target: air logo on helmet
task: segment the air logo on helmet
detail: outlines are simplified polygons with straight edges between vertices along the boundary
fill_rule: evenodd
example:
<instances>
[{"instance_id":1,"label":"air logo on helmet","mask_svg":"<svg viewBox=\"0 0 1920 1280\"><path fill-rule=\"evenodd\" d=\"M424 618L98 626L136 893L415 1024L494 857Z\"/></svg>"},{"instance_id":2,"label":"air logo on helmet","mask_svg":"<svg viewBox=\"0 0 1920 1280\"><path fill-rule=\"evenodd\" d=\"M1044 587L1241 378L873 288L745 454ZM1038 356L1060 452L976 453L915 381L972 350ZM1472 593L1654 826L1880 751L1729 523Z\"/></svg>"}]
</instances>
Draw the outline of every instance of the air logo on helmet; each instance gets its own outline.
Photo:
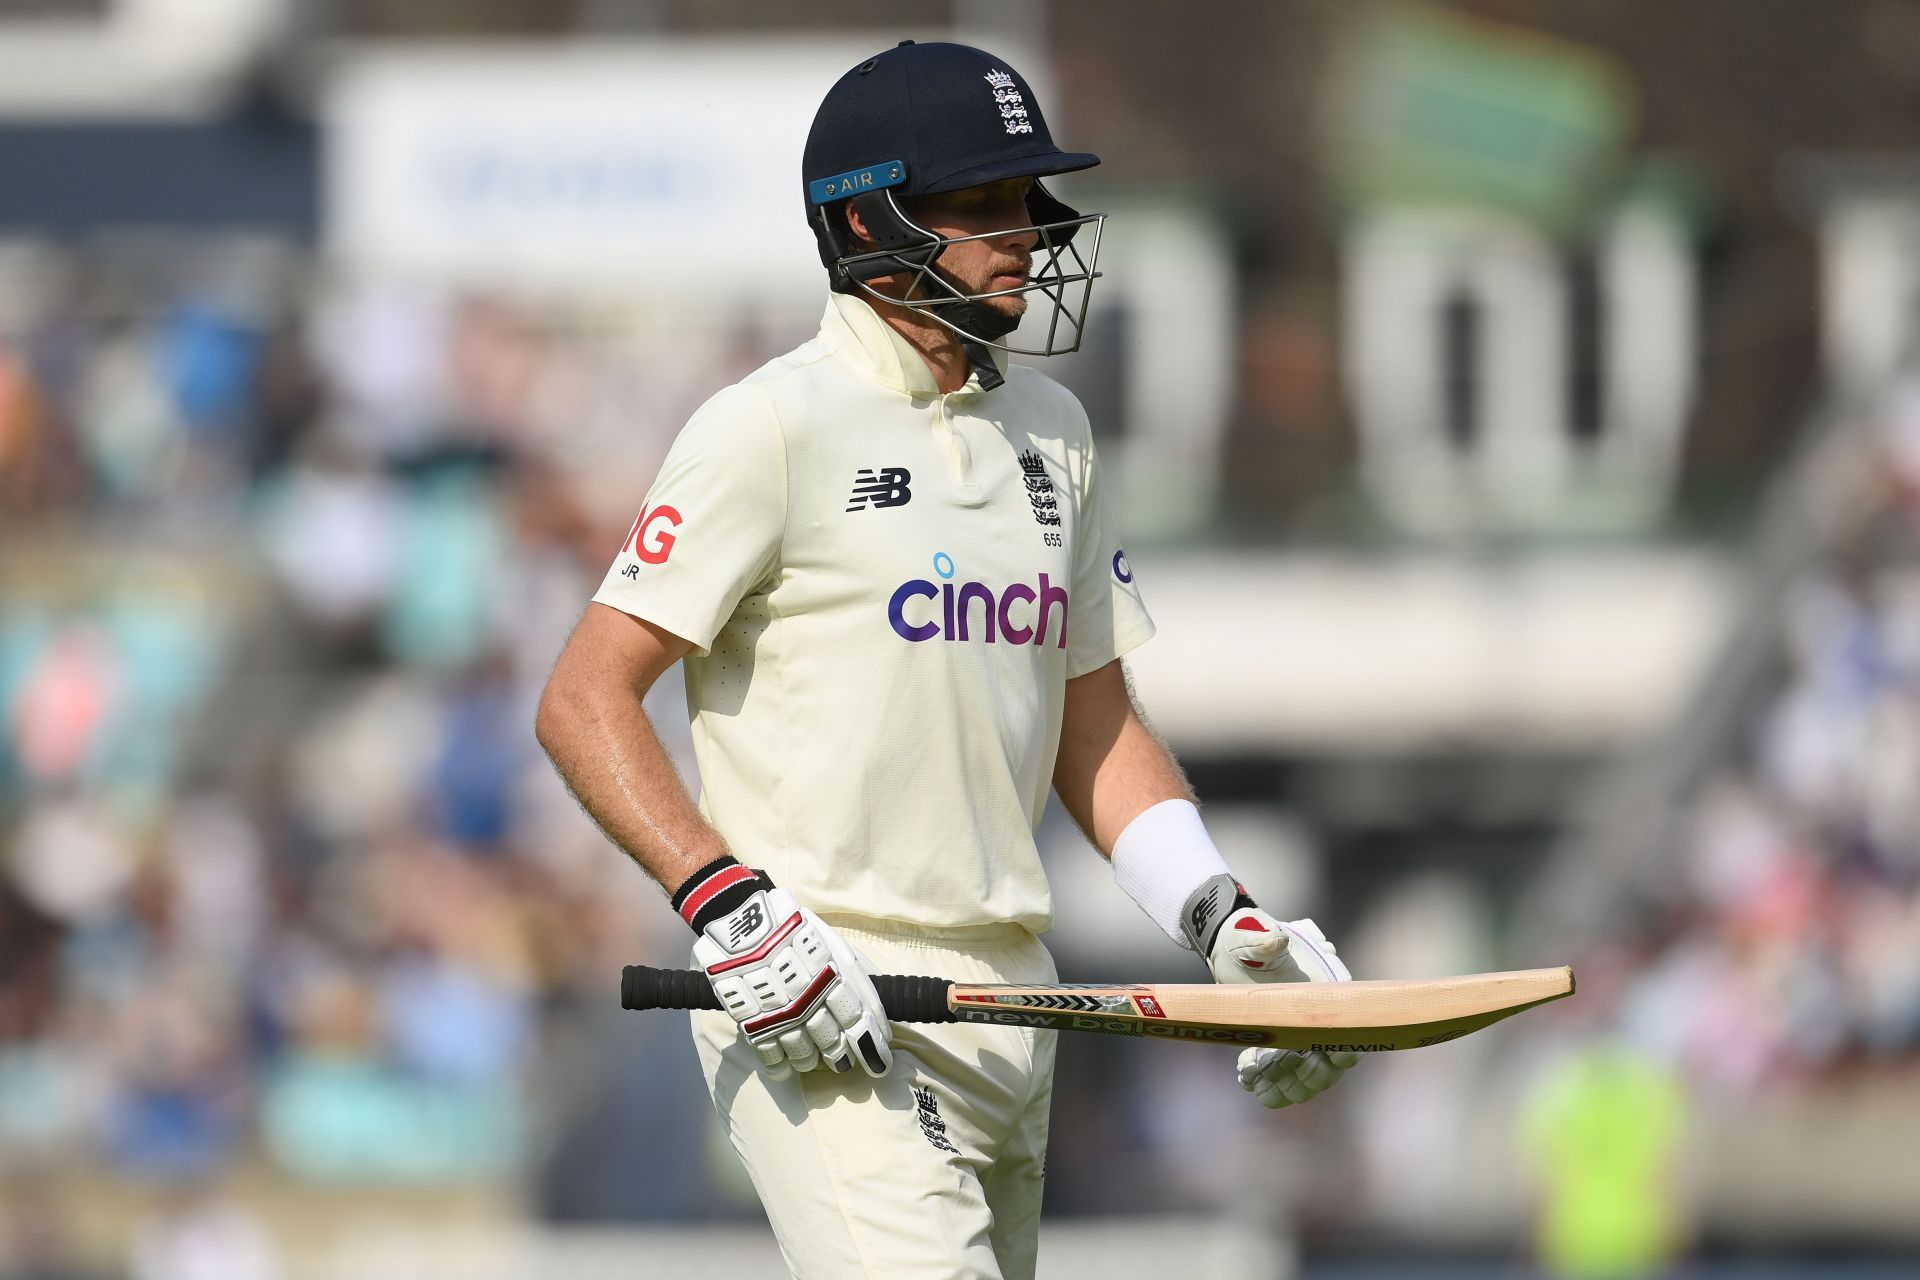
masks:
<instances>
[{"instance_id":1,"label":"air logo on helmet","mask_svg":"<svg viewBox=\"0 0 1920 1280\"><path fill-rule=\"evenodd\" d=\"M814 181L809 184L809 194L814 204L824 204L864 192L901 185L906 182L906 169L903 161L893 160Z\"/></svg>"},{"instance_id":2,"label":"air logo on helmet","mask_svg":"<svg viewBox=\"0 0 1920 1280\"><path fill-rule=\"evenodd\" d=\"M996 68L988 72L984 78L993 90L993 98L998 107L1007 134L1013 135L1033 132L1027 108L1012 75Z\"/></svg>"}]
</instances>

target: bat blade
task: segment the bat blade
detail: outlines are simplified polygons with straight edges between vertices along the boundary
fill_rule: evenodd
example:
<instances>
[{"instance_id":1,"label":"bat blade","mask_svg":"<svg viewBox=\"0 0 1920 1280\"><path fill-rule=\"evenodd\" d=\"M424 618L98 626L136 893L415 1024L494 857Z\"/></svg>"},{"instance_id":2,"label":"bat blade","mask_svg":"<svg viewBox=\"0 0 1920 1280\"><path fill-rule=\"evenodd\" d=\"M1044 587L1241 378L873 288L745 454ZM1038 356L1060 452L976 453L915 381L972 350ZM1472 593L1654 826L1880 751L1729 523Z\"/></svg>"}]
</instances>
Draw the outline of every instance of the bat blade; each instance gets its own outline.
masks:
<instances>
[{"instance_id":1,"label":"bat blade","mask_svg":"<svg viewBox=\"0 0 1920 1280\"><path fill-rule=\"evenodd\" d=\"M947 1000L955 1020L1201 1043L1308 1050L1381 1052L1429 1046L1451 1041L1524 1010L1574 993L1573 971L1565 966L1425 980L1316 983L1072 986L954 985Z\"/></svg>"}]
</instances>

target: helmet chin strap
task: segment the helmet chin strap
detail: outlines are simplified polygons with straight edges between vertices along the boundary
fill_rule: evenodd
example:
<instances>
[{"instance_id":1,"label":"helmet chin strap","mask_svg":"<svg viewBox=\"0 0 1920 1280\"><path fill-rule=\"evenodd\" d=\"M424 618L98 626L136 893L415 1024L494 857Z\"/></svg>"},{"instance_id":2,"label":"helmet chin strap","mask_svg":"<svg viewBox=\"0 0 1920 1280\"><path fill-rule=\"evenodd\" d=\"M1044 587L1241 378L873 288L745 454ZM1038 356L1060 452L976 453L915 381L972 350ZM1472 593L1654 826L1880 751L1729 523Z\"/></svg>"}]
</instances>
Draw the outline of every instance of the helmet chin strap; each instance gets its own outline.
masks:
<instances>
[{"instance_id":1,"label":"helmet chin strap","mask_svg":"<svg viewBox=\"0 0 1920 1280\"><path fill-rule=\"evenodd\" d=\"M1020 317L1009 315L983 302L963 302L940 308L939 315L955 328L990 342L996 341L1018 328Z\"/></svg>"},{"instance_id":2,"label":"helmet chin strap","mask_svg":"<svg viewBox=\"0 0 1920 1280\"><path fill-rule=\"evenodd\" d=\"M971 367L978 378L983 392L992 391L1004 383L1004 376L993 359L991 350L985 343L962 339L962 349L967 354Z\"/></svg>"},{"instance_id":3,"label":"helmet chin strap","mask_svg":"<svg viewBox=\"0 0 1920 1280\"><path fill-rule=\"evenodd\" d=\"M1021 317L1009 315L983 302L968 301L939 309L938 318L956 330L963 350L979 380L983 391L992 391L1004 383L1004 376L993 359L989 344L1007 335L1018 327ZM966 293L941 267L935 266L932 270L958 293Z\"/></svg>"}]
</instances>

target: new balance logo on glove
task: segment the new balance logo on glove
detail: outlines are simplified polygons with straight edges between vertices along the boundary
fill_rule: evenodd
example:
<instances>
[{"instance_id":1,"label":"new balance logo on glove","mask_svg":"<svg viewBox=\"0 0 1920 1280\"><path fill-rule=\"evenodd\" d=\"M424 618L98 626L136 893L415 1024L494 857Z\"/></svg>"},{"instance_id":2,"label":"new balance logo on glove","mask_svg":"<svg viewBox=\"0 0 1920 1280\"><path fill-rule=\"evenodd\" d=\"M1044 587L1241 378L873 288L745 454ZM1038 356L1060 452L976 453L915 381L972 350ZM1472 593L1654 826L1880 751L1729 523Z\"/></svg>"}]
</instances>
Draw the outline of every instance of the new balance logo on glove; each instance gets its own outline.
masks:
<instances>
[{"instance_id":1,"label":"new balance logo on glove","mask_svg":"<svg viewBox=\"0 0 1920 1280\"><path fill-rule=\"evenodd\" d=\"M1189 896L1182 910L1182 925L1190 946L1203 957L1210 956L1221 924L1234 912L1254 905L1242 886L1229 875L1220 874L1206 881Z\"/></svg>"},{"instance_id":2,"label":"new balance logo on glove","mask_svg":"<svg viewBox=\"0 0 1920 1280\"><path fill-rule=\"evenodd\" d=\"M728 941L731 948L737 949L741 943L760 929L765 920L765 916L759 901L750 901L745 907L732 917L728 925Z\"/></svg>"},{"instance_id":3,"label":"new balance logo on glove","mask_svg":"<svg viewBox=\"0 0 1920 1280\"><path fill-rule=\"evenodd\" d=\"M1203 894L1190 903L1188 910L1187 929L1190 936L1197 939L1207 939L1212 937L1208 927L1221 910L1223 893L1218 882L1208 884Z\"/></svg>"}]
</instances>

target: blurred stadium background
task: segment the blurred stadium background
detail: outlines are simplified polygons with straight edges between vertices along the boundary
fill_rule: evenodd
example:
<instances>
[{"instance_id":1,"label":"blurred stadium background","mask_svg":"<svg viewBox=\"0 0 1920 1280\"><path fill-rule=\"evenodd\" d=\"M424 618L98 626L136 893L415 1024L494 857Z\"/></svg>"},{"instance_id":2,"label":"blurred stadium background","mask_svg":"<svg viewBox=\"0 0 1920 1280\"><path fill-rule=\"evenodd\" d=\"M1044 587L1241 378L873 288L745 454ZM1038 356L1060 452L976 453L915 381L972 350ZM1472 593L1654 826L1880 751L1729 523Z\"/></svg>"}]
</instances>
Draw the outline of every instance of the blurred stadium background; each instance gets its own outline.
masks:
<instances>
[{"instance_id":1,"label":"blurred stadium background","mask_svg":"<svg viewBox=\"0 0 1920 1280\"><path fill-rule=\"evenodd\" d=\"M574 810L531 740L532 701L681 421L711 390L812 333L822 290L796 190L800 141L819 95L843 67L901 37L956 38L1000 51L1038 83L1057 134L1106 158L1068 197L1113 214L1088 349L1053 366L1094 411L1160 636L1135 663L1146 705L1190 767L1228 857L1276 911L1316 916L1364 977L1574 962L1581 995L1456 1045L1367 1062L1322 1103L1267 1115L1228 1084L1228 1054L1062 1039L1044 1275L1899 1277L1920 1274L1920 28L1912 0L1475 0L1425 6L1304 0L1220 4L607 0L0 0L0 1276L13 1280L379 1280L774 1274L765 1224L717 1132L680 1019L616 1011L618 966L681 959L685 938L650 886ZM1195 978L1054 813L1042 833L1062 912L1052 941L1067 978ZM684 715L673 687L655 709L685 759Z\"/></svg>"}]
</instances>

